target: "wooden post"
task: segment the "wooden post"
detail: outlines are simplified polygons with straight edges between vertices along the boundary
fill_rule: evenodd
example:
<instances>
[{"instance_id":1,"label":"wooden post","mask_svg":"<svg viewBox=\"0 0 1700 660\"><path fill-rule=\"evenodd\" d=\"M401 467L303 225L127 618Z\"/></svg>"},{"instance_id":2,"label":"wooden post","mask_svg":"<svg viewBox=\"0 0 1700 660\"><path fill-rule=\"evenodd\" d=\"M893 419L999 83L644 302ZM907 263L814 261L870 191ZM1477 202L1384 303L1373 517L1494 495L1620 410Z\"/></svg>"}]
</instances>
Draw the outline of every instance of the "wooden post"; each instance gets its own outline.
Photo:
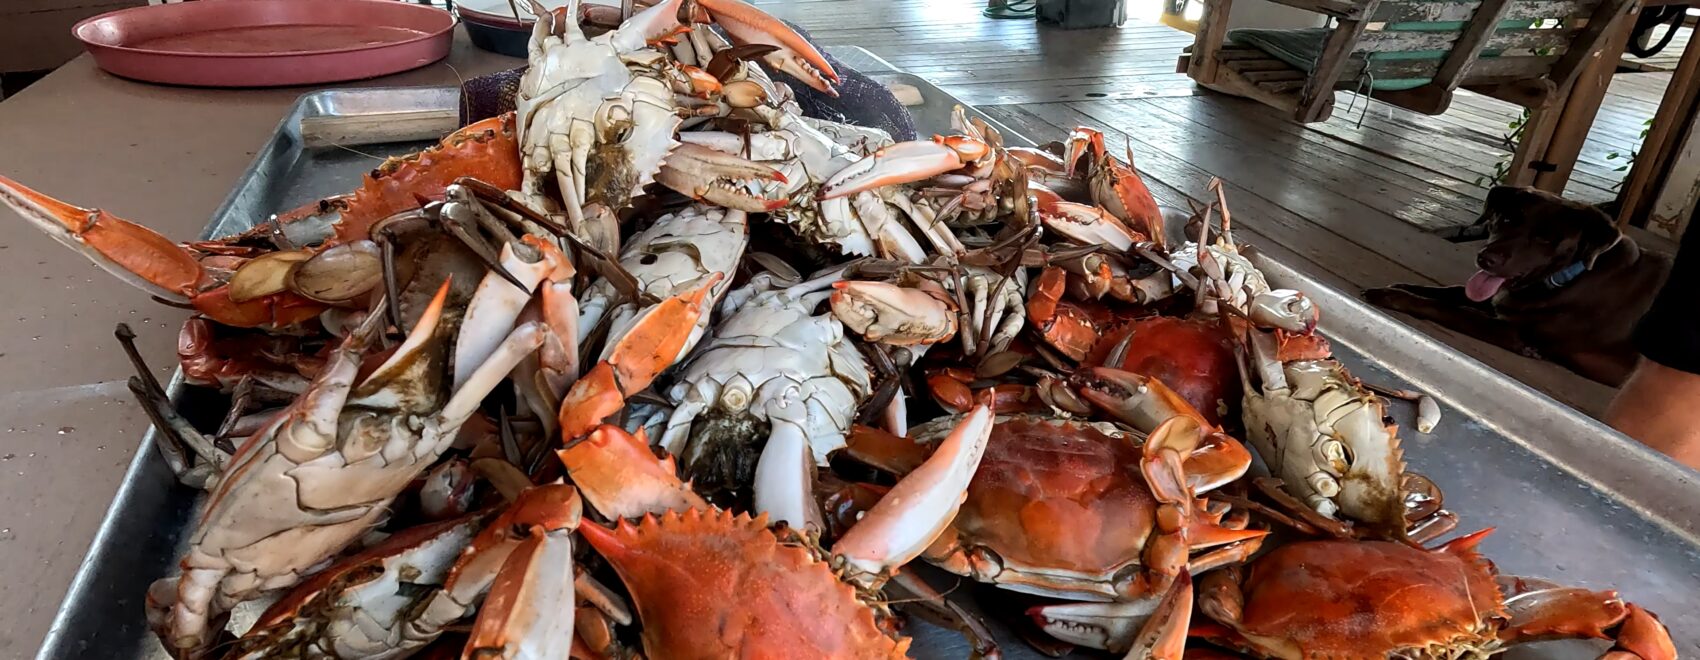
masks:
<instances>
[{"instance_id":1,"label":"wooden post","mask_svg":"<svg viewBox=\"0 0 1700 660\"><path fill-rule=\"evenodd\" d=\"M1563 110L1563 104L1555 104L1537 108L1531 108L1531 113L1525 123L1511 162L1507 171L1501 182L1503 185L1518 186L1528 186L1533 185L1536 172L1536 164L1544 161L1555 128Z\"/></svg>"},{"instance_id":2,"label":"wooden post","mask_svg":"<svg viewBox=\"0 0 1700 660\"><path fill-rule=\"evenodd\" d=\"M1206 84L1215 83L1220 62L1217 55L1224 42L1228 23L1228 17L1232 7L1232 0L1205 0L1204 7L1196 35L1194 48L1187 66L1187 74L1195 81Z\"/></svg>"},{"instance_id":3,"label":"wooden post","mask_svg":"<svg viewBox=\"0 0 1700 660\"><path fill-rule=\"evenodd\" d=\"M1296 122L1309 123L1321 120L1325 110L1333 100L1335 86L1346 62L1352 53L1367 24L1365 19L1341 19L1329 35L1315 67L1311 72L1300 95L1295 115ZM1373 1L1368 4L1365 14L1372 12L1377 2Z\"/></svg>"},{"instance_id":4,"label":"wooden post","mask_svg":"<svg viewBox=\"0 0 1700 660\"><path fill-rule=\"evenodd\" d=\"M1615 25L1599 25L1593 19L1561 61L1554 66L1552 76L1556 82L1582 69L1587 69L1572 85L1558 87L1561 103L1532 109L1508 171L1502 182L1507 185L1532 186L1557 193L1561 193L1595 115L1629 36L1638 7L1632 3L1626 15L1613 13L1605 6L1618 4L1623 0L1605 0L1595 17L1607 14L1617 17L1607 21ZM1585 43L1589 36L1606 35L1597 57L1588 60Z\"/></svg>"},{"instance_id":5,"label":"wooden post","mask_svg":"<svg viewBox=\"0 0 1700 660\"><path fill-rule=\"evenodd\" d=\"M1610 28L1597 55L1591 60L1581 60L1586 63L1566 94L1561 113L1542 159L1543 167L1535 173L1533 186L1554 193L1562 193L1603 100L1629 38L1639 9L1638 4L1632 3L1626 14L1620 14L1615 27ZM1555 66L1555 78L1563 63Z\"/></svg>"},{"instance_id":6,"label":"wooden post","mask_svg":"<svg viewBox=\"0 0 1700 660\"><path fill-rule=\"evenodd\" d=\"M1625 226L1634 219L1644 221L1649 217L1653 202L1660 197L1659 191L1667 185L1667 181L1681 185L1685 183L1670 178L1672 166L1679 157L1678 149L1682 144L1700 104L1700 39L1692 39L1688 43L1666 89L1663 97L1618 197L1620 226Z\"/></svg>"},{"instance_id":7,"label":"wooden post","mask_svg":"<svg viewBox=\"0 0 1700 660\"><path fill-rule=\"evenodd\" d=\"M1669 170L1660 188L1649 195L1648 211L1645 217L1647 230L1678 240L1688 228L1689 221L1700 198L1700 131L1695 123L1690 122L1684 139L1675 146Z\"/></svg>"}]
</instances>

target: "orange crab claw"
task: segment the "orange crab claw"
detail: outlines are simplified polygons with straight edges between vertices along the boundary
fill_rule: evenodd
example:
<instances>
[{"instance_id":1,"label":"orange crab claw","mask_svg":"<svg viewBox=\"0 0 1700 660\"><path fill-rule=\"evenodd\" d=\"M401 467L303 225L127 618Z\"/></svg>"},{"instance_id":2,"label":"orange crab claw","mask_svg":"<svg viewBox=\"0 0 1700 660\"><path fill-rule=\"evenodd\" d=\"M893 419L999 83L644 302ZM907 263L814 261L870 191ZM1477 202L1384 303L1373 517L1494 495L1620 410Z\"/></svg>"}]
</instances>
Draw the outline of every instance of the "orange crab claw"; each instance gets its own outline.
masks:
<instances>
[{"instance_id":1,"label":"orange crab claw","mask_svg":"<svg viewBox=\"0 0 1700 660\"><path fill-rule=\"evenodd\" d=\"M959 169L970 161L963 157L966 147L956 147L941 141L927 140L913 140L894 144L877 150L872 154L846 166L831 177L823 184L816 198L822 200L832 199L884 186L915 182Z\"/></svg>"},{"instance_id":2,"label":"orange crab claw","mask_svg":"<svg viewBox=\"0 0 1700 660\"><path fill-rule=\"evenodd\" d=\"M1046 342L1074 360L1082 360L1098 341L1099 331L1087 314L1076 305L1062 299L1067 283L1067 272L1060 267L1050 266L1045 268L1034 282L1027 303L1027 315L1029 320L1040 332Z\"/></svg>"},{"instance_id":3,"label":"orange crab claw","mask_svg":"<svg viewBox=\"0 0 1700 660\"><path fill-rule=\"evenodd\" d=\"M1125 423L1139 430L1150 432L1166 421L1177 416L1191 417L1207 428L1215 426L1184 398L1158 379L1118 369L1103 367L1091 367L1078 372L1079 391L1086 400Z\"/></svg>"},{"instance_id":4,"label":"orange crab claw","mask_svg":"<svg viewBox=\"0 0 1700 660\"><path fill-rule=\"evenodd\" d=\"M617 426L601 425L581 441L556 452L572 479L592 506L610 518L623 519L667 511L706 507L706 503L678 478L672 457L657 458L647 442Z\"/></svg>"},{"instance_id":5,"label":"orange crab claw","mask_svg":"<svg viewBox=\"0 0 1700 660\"><path fill-rule=\"evenodd\" d=\"M857 461L895 475L906 475L923 463L929 454L931 448L915 443L909 439L881 429L857 424L852 427L843 452Z\"/></svg>"},{"instance_id":6,"label":"orange crab claw","mask_svg":"<svg viewBox=\"0 0 1700 660\"><path fill-rule=\"evenodd\" d=\"M665 300L651 308L636 320L610 353L606 361L614 367L622 393L628 396L648 387L656 376L679 359L680 354L699 318L705 312L704 302L714 287L726 276L722 273L714 273L706 278L697 288Z\"/></svg>"},{"instance_id":7,"label":"orange crab claw","mask_svg":"<svg viewBox=\"0 0 1700 660\"><path fill-rule=\"evenodd\" d=\"M1677 650L1668 630L1655 615L1637 605L1629 603L1627 617L1618 629L1614 651L1627 651L1644 660L1675 660L1678 656Z\"/></svg>"},{"instance_id":8,"label":"orange crab claw","mask_svg":"<svg viewBox=\"0 0 1700 660\"><path fill-rule=\"evenodd\" d=\"M1129 228L1104 208L1090 205L1062 201L1039 207L1041 220L1046 226L1067 239L1087 245L1103 245L1125 252L1135 244L1147 241L1148 237Z\"/></svg>"},{"instance_id":9,"label":"orange crab claw","mask_svg":"<svg viewBox=\"0 0 1700 660\"><path fill-rule=\"evenodd\" d=\"M1194 601L1192 580L1189 572L1182 570L1167 593L1163 596L1156 609L1140 629L1135 638L1128 657L1158 660L1181 660L1184 650Z\"/></svg>"},{"instance_id":10,"label":"orange crab claw","mask_svg":"<svg viewBox=\"0 0 1700 660\"><path fill-rule=\"evenodd\" d=\"M889 494L871 509L834 545L833 552L842 559L850 571L850 578L865 585L881 583L890 571L919 556L954 520L990 439L994 421L990 395L983 395L978 406L961 419L928 459L893 486Z\"/></svg>"},{"instance_id":11,"label":"orange crab claw","mask_svg":"<svg viewBox=\"0 0 1700 660\"><path fill-rule=\"evenodd\" d=\"M858 598L856 590L836 577L830 565L791 532L770 530L765 517L752 518L715 509L691 510L644 517L639 523L620 521L615 529L585 524L580 533L613 567L626 586L642 623L643 648L647 657L732 657L903 658L909 643L907 639L894 639L881 628L873 610Z\"/></svg>"},{"instance_id":12,"label":"orange crab claw","mask_svg":"<svg viewBox=\"0 0 1700 660\"><path fill-rule=\"evenodd\" d=\"M1065 154L1063 160L1064 172L1066 176L1073 177L1082 158L1089 155L1094 156L1105 153L1104 141L1102 132L1095 129L1084 127L1076 127L1065 141Z\"/></svg>"},{"instance_id":13,"label":"orange crab claw","mask_svg":"<svg viewBox=\"0 0 1700 660\"><path fill-rule=\"evenodd\" d=\"M722 86L719 80L701 68L689 65L680 65L680 69L690 86L690 93L699 98L709 98L721 92Z\"/></svg>"},{"instance_id":14,"label":"orange crab claw","mask_svg":"<svg viewBox=\"0 0 1700 660\"><path fill-rule=\"evenodd\" d=\"M841 80L833 67L813 45L777 18L741 0L697 0L700 6L707 9L716 24L723 28L732 41L740 45L758 44L776 46L777 50L763 56L763 60L772 67L794 77L820 92L836 97L837 93L833 86Z\"/></svg>"},{"instance_id":15,"label":"orange crab claw","mask_svg":"<svg viewBox=\"0 0 1700 660\"><path fill-rule=\"evenodd\" d=\"M563 439L569 446L623 407L626 397L646 388L658 374L676 362L704 310L704 301L725 274L715 272L696 289L665 300L646 309L609 353L609 357L600 362L572 386L560 407L558 419Z\"/></svg>"},{"instance_id":16,"label":"orange crab claw","mask_svg":"<svg viewBox=\"0 0 1700 660\"><path fill-rule=\"evenodd\" d=\"M78 252L117 277L150 293L172 301L187 302L209 280L195 254L152 230L101 210L77 207L33 190L10 178L0 176L0 202L60 243Z\"/></svg>"}]
</instances>

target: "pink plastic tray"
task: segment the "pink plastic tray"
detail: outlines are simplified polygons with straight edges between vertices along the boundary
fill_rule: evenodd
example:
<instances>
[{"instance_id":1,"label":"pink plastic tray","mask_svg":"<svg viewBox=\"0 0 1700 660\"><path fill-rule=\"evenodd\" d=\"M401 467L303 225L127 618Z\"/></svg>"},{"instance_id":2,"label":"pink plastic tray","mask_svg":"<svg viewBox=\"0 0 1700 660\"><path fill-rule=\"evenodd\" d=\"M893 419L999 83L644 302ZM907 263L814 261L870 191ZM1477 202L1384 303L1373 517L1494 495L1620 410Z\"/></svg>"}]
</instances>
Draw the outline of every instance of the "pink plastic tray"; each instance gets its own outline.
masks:
<instances>
[{"instance_id":1,"label":"pink plastic tray","mask_svg":"<svg viewBox=\"0 0 1700 660\"><path fill-rule=\"evenodd\" d=\"M205 0L119 10L82 21L72 29L102 69L120 76L149 82L210 87L263 87L315 84L368 78L413 69L445 58L452 44L453 16L440 9L393 0Z\"/></svg>"}]
</instances>

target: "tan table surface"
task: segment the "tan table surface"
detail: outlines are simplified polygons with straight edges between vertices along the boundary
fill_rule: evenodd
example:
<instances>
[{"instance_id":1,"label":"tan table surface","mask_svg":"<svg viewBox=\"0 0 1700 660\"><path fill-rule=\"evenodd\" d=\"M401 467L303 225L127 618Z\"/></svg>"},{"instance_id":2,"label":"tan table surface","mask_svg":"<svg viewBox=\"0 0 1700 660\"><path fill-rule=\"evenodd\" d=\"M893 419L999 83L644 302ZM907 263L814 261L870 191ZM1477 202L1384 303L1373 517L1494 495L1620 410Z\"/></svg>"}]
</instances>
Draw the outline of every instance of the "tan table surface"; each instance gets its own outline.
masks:
<instances>
[{"instance_id":1,"label":"tan table surface","mask_svg":"<svg viewBox=\"0 0 1700 660\"><path fill-rule=\"evenodd\" d=\"M111 332L117 322L129 322L137 331L144 354L164 378L174 366L175 337L185 312L158 304L35 230L9 211L0 209L0 295L9 309L0 314L0 613L0 658L33 657L148 424L124 384L132 372ZM196 238L295 98L313 88L262 90L203 90L139 84L104 74L84 55L0 105L0 173L79 205L100 207L181 241ZM462 78L518 66L522 61L476 50L459 34L453 55L445 62L393 76L340 86L452 85Z\"/></svg>"}]
</instances>

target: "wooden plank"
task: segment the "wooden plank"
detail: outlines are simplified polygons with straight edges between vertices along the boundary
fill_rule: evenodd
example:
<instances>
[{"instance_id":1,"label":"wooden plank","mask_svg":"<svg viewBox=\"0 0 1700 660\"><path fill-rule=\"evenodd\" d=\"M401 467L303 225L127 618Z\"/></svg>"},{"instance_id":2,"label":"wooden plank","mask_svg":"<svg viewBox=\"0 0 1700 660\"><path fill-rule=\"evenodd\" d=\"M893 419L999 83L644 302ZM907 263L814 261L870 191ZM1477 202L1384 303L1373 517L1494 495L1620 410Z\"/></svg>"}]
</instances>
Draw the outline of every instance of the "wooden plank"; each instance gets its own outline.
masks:
<instances>
[{"instance_id":1,"label":"wooden plank","mask_svg":"<svg viewBox=\"0 0 1700 660\"><path fill-rule=\"evenodd\" d=\"M1554 56L1518 56L1477 59L1468 71L1464 81L1485 82L1508 78L1534 77L1544 74L1558 58ZM1355 67L1349 67L1343 77L1347 81L1367 69L1377 80L1415 78L1435 78L1442 60L1392 59L1374 59L1365 64L1360 61Z\"/></svg>"},{"instance_id":2,"label":"wooden plank","mask_svg":"<svg viewBox=\"0 0 1700 660\"><path fill-rule=\"evenodd\" d=\"M1228 65L1238 72L1260 72L1286 70L1297 71L1289 64L1280 60L1271 58L1262 60L1246 60L1234 61Z\"/></svg>"},{"instance_id":3,"label":"wooden plank","mask_svg":"<svg viewBox=\"0 0 1700 660\"><path fill-rule=\"evenodd\" d=\"M1364 32L1356 50L1369 53L1390 52L1449 51L1459 39L1459 32L1396 31L1379 30ZM1577 30L1565 28L1542 29L1500 30L1490 34L1484 48L1497 51L1512 51L1549 49L1548 56L1565 53Z\"/></svg>"},{"instance_id":4,"label":"wooden plank","mask_svg":"<svg viewBox=\"0 0 1700 660\"><path fill-rule=\"evenodd\" d=\"M1327 119L1333 99L1334 86L1340 79L1341 72L1352 55L1364 31L1365 23L1361 20L1342 20L1329 35L1305 85L1300 94L1295 118L1303 124Z\"/></svg>"},{"instance_id":5,"label":"wooden plank","mask_svg":"<svg viewBox=\"0 0 1700 660\"><path fill-rule=\"evenodd\" d=\"M1307 77L1304 72L1289 68L1282 70L1266 70L1244 71L1235 67L1235 71L1239 73L1244 78L1255 83L1286 81L1303 81Z\"/></svg>"},{"instance_id":6,"label":"wooden plank","mask_svg":"<svg viewBox=\"0 0 1700 660\"><path fill-rule=\"evenodd\" d=\"M1314 225L1306 217L1283 208L1245 187L1238 181L1224 176L1225 191L1235 213L1236 225L1266 237L1269 245L1279 246L1318 268L1316 274L1324 274L1353 288L1404 281L1431 281L1403 265L1372 254L1329 230ZM1211 173L1202 169L1189 158L1177 157L1074 110L1069 103L996 107L987 112L1012 127L1023 126L1031 138L1042 142L1066 136L1067 129L1083 123L1104 130L1107 138L1116 144L1131 144L1139 171L1148 183L1157 182L1197 197L1204 196Z\"/></svg>"},{"instance_id":7,"label":"wooden plank","mask_svg":"<svg viewBox=\"0 0 1700 660\"><path fill-rule=\"evenodd\" d=\"M1397 160L1345 145L1293 122L1267 122L1282 119L1269 110L1239 101L1211 96L1140 101L1140 107L1160 109L1180 122L1187 122L1191 132L1217 136L1213 140L1242 152L1264 154L1291 160L1295 169L1289 176L1332 186L1345 181L1355 185L1338 188L1345 194L1355 194L1358 200L1380 212L1430 232L1468 224L1478 216L1480 201L1452 193L1446 188L1429 184L1426 180L1408 175ZM1414 141L1410 148L1421 148Z\"/></svg>"},{"instance_id":8,"label":"wooden plank","mask_svg":"<svg viewBox=\"0 0 1700 660\"><path fill-rule=\"evenodd\" d=\"M1430 85L1443 91L1449 102L1451 91L1457 88L1466 70L1476 63L1481 51L1511 5L1511 0L1483 0L1475 14L1460 35Z\"/></svg>"},{"instance_id":9,"label":"wooden plank","mask_svg":"<svg viewBox=\"0 0 1700 660\"><path fill-rule=\"evenodd\" d=\"M1474 15L1478 2L1474 0L1460 2L1428 1L1390 2L1381 4L1370 18L1371 22L1399 23L1404 22L1460 22L1468 20ZM1509 9L1504 18L1508 20L1531 20L1550 18L1588 17L1598 1L1586 0L1517 0Z\"/></svg>"},{"instance_id":10,"label":"wooden plank","mask_svg":"<svg viewBox=\"0 0 1700 660\"><path fill-rule=\"evenodd\" d=\"M1485 196L1484 188L1412 162L1403 153L1427 149L1421 138L1413 138L1403 148L1390 153L1376 150L1319 130L1324 124L1299 125L1261 106L1240 100L1210 96L1151 99L1147 103L1197 117L1194 121L1208 121L1227 130L1275 134L1319 148L1330 150L1361 164L1363 172L1425 196L1425 203L1437 214L1456 215L1475 215Z\"/></svg>"},{"instance_id":11,"label":"wooden plank","mask_svg":"<svg viewBox=\"0 0 1700 660\"><path fill-rule=\"evenodd\" d=\"M1471 248L1455 245L1401 221L1381 209L1380 191L1368 191L1348 168L1330 173L1299 158L1249 147L1243 139L1176 124L1173 114L1152 112L1151 104L1140 102L1085 102L1068 104L1082 122L1118 128L1140 142L1175 157L1188 159L1192 164L1239 185L1354 243L1438 281L1462 281L1476 271L1465 255ZM1379 198L1371 201L1359 200L1359 195Z\"/></svg>"},{"instance_id":12,"label":"wooden plank","mask_svg":"<svg viewBox=\"0 0 1700 660\"><path fill-rule=\"evenodd\" d=\"M1020 103L1045 103L1063 101L1095 99L1126 99L1165 96L1190 95L1201 93L1191 80L1176 74L1109 78L1101 80L1083 79L1013 84L1002 82L989 82L946 85L947 90L964 102L976 105L996 105Z\"/></svg>"}]
</instances>

